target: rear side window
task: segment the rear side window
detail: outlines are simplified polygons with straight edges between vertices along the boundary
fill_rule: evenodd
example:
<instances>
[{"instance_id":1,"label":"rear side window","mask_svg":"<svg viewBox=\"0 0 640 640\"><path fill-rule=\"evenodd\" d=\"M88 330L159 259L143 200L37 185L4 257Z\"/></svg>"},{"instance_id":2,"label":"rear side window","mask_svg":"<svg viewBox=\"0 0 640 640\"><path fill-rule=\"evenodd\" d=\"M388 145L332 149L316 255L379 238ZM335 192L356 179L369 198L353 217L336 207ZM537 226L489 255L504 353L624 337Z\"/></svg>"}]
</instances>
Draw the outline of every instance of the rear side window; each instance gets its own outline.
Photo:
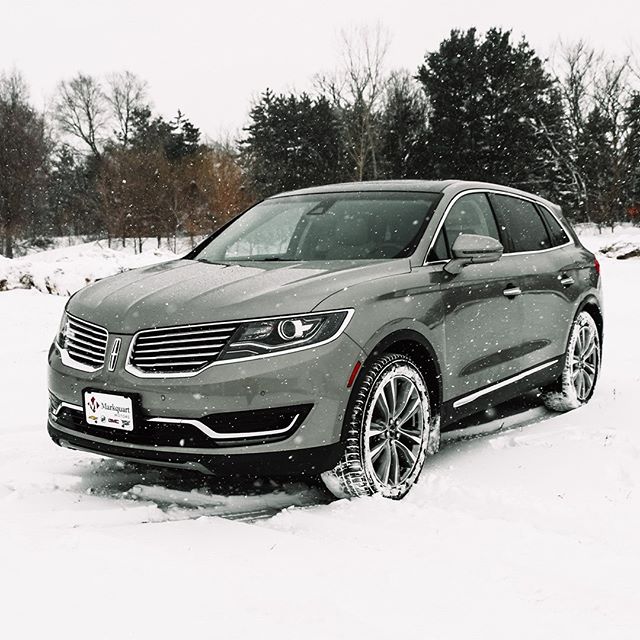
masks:
<instances>
[{"instance_id":1,"label":"rear side window","mask_svg":"<svg viewBox=\"0 0 640 640\"><path fill-rule=\"evenodd\" d=\"M470 234L488 236L499 240L499 235L497 225L487 197L484 193L474 193L462 197L456 201L449 211L442 228L428 258L429 261L445 260L451 255L451 248L457 237L461 234Z\"/></svg>"},{"instance_id":2,"label":"rear side window","mask_svg":"<svg viewBox=\"0 0 640 640\"><path fill-rule=\"evenodd\" d=\"M491 194L490 198L496 214L503 235L508 241L504 251L508 253L543 250L551 247L549 235L537 209L534 204L528 201L513 197L496 194Z\"/></svg>"},{"instance_id":3,"label":"rear side window","mask_svg":"<svg viewBox=\"0 0 640 640\"><path fill-rule=\"evenodd\" d=\"M552 246L560 246L569 242L569 237L557 220L545 207L538 206L539 211L547 225L551 239Z\"/></svg>"}]
</instances>

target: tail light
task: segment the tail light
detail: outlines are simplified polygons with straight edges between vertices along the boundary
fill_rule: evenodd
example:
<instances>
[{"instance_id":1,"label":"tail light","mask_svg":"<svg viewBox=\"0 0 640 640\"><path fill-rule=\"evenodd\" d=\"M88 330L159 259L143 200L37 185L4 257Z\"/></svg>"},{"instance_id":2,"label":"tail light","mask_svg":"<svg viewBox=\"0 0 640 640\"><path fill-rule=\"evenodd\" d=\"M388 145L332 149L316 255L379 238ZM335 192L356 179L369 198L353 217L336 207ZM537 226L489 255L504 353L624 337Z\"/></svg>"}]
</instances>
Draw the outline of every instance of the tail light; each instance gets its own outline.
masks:
<instances>
[{"instance_id":1,"label":"tail light","mask_svg":"<svg viewBox=\"0 0 640 640\"><path fill-rule=\"evenodd\" d=\"M600 264L597 258L597 257L594 256L594 267L597 274L600 275L600 271L601 269Z\"/></svg>"}]
</instances>

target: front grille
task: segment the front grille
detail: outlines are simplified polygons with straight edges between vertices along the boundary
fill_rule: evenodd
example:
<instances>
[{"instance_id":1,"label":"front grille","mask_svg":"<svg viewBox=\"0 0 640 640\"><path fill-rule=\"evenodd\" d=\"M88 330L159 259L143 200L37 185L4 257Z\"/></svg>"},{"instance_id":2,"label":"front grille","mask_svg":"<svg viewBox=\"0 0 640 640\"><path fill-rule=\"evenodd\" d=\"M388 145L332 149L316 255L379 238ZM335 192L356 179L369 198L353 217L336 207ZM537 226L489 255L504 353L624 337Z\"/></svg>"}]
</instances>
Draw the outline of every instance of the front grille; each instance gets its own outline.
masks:
<instances>
[{"instance_id":1,"label":"front grille","mask_svg":"<svg viewBox=\"0 0 640 640\"><path fill-rule=\"evenodd\" d=\"M75 317L68 315L67 325L64 346L72 360L89 367L96 369L101 367L104 363L108 337L108 332L103 328Z\"/></svg>"},{"instance_id":2,"label":"front grille","mask_svg":"<svg viewBox=\"0 0 640 640\"><path fill-rule=\"evenodd\" d=\"M137 334L131 351L130 364L142 373L153 374L181 374L197 372L215 361L239 325L228 323L186 326L169 328L146 330Z\"/></svg>"}]
</instances>

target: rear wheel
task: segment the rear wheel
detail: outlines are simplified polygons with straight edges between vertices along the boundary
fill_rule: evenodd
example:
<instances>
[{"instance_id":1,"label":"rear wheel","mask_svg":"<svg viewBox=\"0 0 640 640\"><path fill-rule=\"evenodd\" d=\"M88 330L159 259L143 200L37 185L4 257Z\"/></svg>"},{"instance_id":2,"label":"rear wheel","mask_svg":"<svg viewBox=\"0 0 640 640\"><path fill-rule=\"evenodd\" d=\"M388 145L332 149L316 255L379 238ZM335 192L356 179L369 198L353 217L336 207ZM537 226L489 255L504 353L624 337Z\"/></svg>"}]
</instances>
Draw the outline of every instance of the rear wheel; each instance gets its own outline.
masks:
<instances>
[{"instance_id":1,"label":"rear wheel","mask_svg":"<svg viewBox=\"0 0 640 640\"><path fill-rule=\"evenodd\" d=\"M415 363L406 356L398 354L386 354L374 359L353 391L350 414L346 417L348 433L346 447L342 458L335 468L321 475L329 490L338 497L349 497L378 494L395 499L402 498L416 481L423 466L426 453L437 451L439 440L439 423L432 419L429 396L424 378Z\"/></svg>"},{"instance_id":2,"label":"rear wheel","mask_svg":"<svg viewBox=\"0 0 640 640\"><path fill-rule=\"evenodd\" d=\"M564 412L577 408L587 403L593 395L600 370L601 352L599 333L594 319L588 312L582 311L577 316L572 326L565 357L565 365L562 373L556 385L543 394L543 400L546 406L553 411Z\"/></svg>"}]
</instances>

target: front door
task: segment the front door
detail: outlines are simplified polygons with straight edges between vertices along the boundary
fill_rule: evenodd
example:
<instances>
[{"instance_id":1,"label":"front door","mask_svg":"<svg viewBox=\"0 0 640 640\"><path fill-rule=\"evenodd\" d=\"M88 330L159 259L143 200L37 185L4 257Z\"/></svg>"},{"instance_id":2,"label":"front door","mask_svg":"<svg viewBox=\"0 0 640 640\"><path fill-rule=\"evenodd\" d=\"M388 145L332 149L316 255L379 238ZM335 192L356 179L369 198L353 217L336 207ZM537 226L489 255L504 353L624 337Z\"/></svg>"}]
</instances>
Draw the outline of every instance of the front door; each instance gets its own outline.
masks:
<instances>
[{"instance_id":1,"label":"front door","mask_svg":"<svg viewBox=\"0 0 640 640\"><path fill-rule=\"evenodd\" d=\"M496 263L468 265L457 275L450 275L443 271L442 294L445 317L445 368L443 372L443 394L445 402L456 399L464 401L464 397L520 372L522 368L521 328L523 320L521 297L518 293L520 284L512 271L512 263L502 258ZM483 235L501 239L486 193L469 193L456 200L450 209L428 260L431 261L451 257L451 246L460 233Z\"/></svg>"}]
</instances>

